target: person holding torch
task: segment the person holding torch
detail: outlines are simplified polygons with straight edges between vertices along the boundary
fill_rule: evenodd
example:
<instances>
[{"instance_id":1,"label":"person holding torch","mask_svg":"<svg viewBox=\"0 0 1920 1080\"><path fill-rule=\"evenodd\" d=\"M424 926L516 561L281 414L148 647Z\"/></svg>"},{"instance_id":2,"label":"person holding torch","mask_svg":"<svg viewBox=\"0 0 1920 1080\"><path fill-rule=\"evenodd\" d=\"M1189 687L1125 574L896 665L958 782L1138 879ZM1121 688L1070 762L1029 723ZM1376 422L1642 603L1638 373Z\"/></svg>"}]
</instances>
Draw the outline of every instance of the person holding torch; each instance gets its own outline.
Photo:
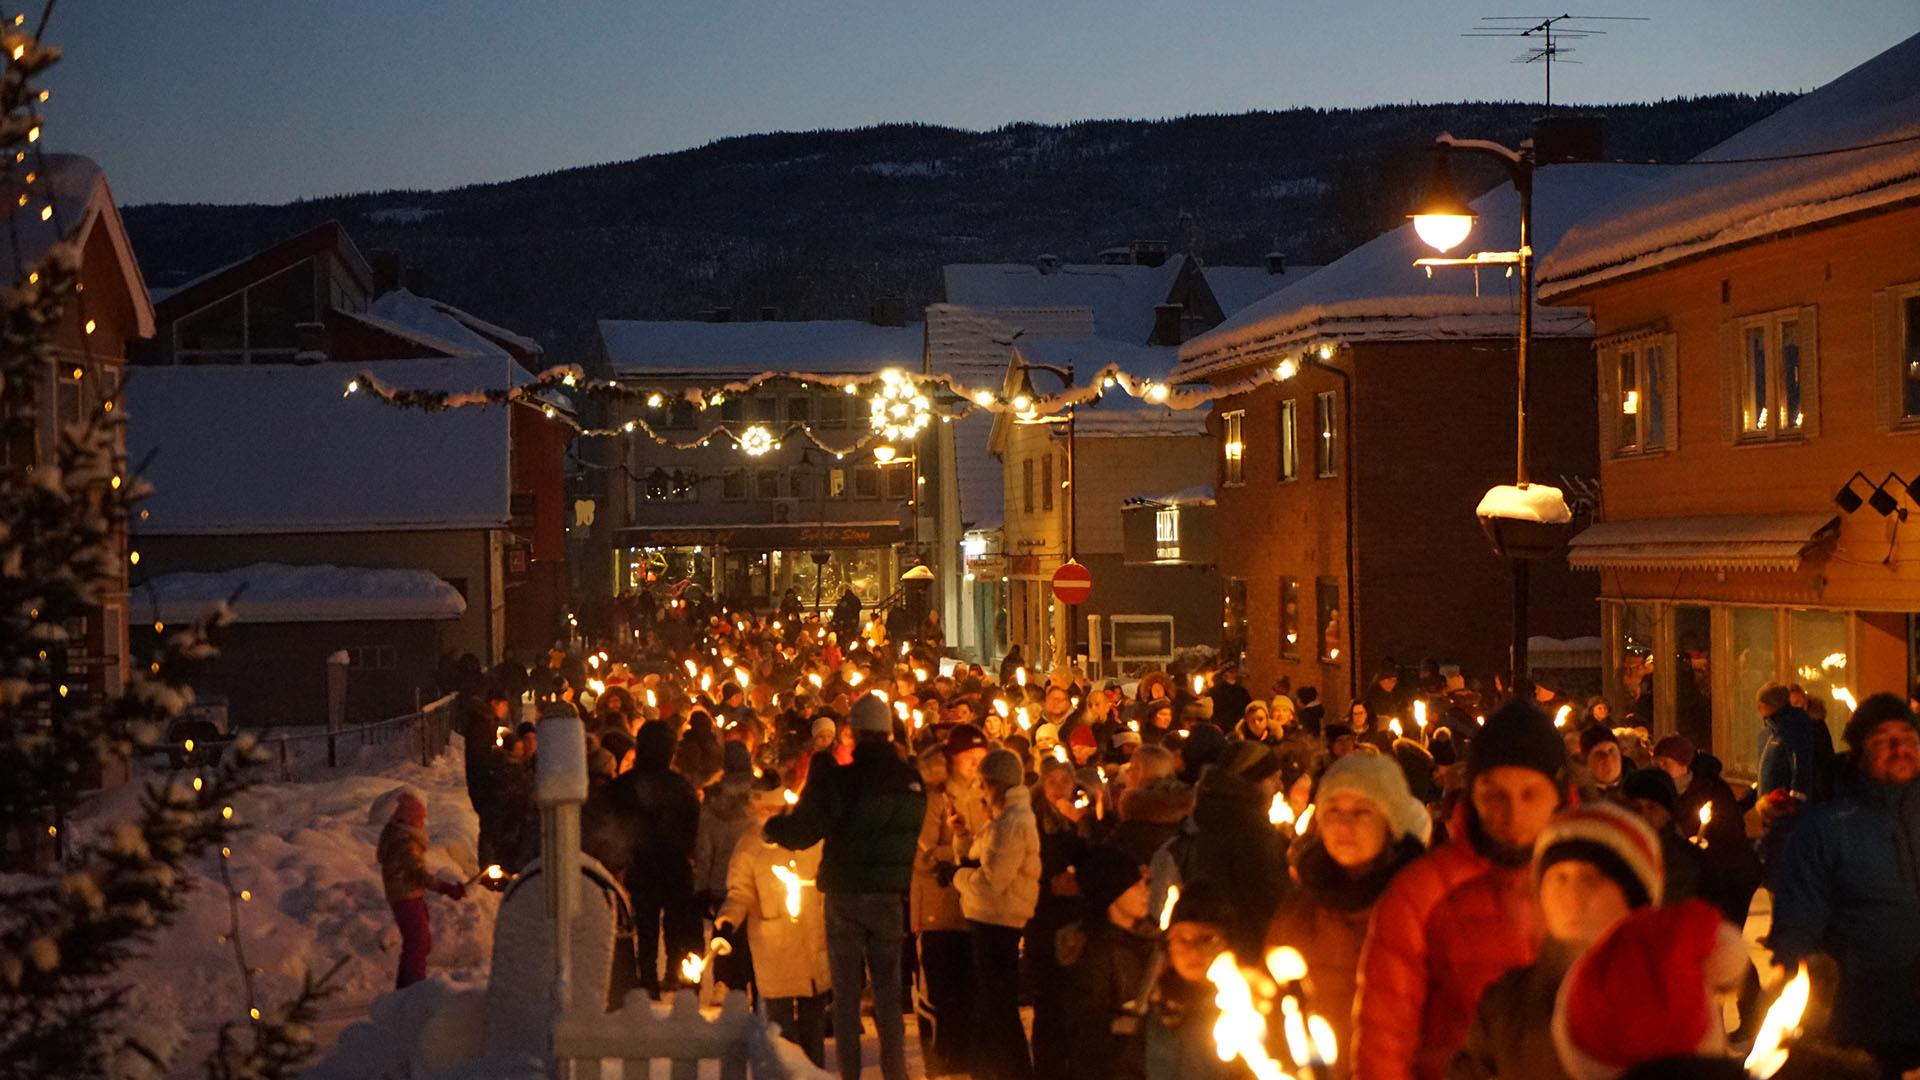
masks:
<instances>
[{"instance_id":1,"label":"person holding torch","mask_svg":"<svg viewBox=\"0 0 1920 1080\"><path fill-rule=\"evenodd\" d=\"M827 1003L832 984L824 912L817 888L822 849L820 844L792 852L765 839L765 823L787 810L786 793L776 773L769 771L755 781L748 808L752 823L736 842L727 864L725 897L715 919L715 935L734 943L742 928L746 932L754 980L769 1019L780 1025L782 1036L801 1047L815 1065L823 1067Z\"/></svg>"}]
</instances>

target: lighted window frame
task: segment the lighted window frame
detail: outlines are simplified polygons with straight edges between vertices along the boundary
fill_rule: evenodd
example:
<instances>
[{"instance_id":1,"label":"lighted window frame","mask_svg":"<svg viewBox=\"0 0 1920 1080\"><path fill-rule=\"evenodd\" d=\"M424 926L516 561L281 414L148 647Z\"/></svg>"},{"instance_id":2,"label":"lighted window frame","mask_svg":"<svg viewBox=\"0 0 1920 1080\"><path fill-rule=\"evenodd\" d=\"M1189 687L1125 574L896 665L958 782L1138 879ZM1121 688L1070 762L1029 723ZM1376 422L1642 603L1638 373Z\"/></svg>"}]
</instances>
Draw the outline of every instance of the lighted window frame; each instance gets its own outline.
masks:
<instances>
[{"instance_id":1,"label":"lighted window frame","mask_svg":"<svg viewBox=\"0 0 1920 1080\"><path fill-rule=\"evenodd\" d=\"M1280 402L1278 422L1278 440L1279 446L1278 477L1282 482L1297 479L1299 465L1297 403L1293 398Z\"/></svg>"},{"instance_id":2,"label":"lighted window frame","mask_svg":"<svg viewBox=\"0 0 1920 1080\"><path fill-rule=\"evenodd\" d=\"M1228 486L1236 486L1244 483L1244 467L1245 445L1244 440L1245 410L1235 410L1221 413L1220 439L1222 468L1222 484Z\"/></svg>"},{"instance_id":3,"label":"lighted window frame","mask_svg":"<svg viewBox=\"0 0 1920 1080\"><path fill-rule=\"evenodd\" d=\"M1337 391L1323 391L1315 394L1315 456L1316 476L1323 478L1333 477L1338 474L1339 432L1338 403Z\"/></svg>"},{"instance_id":4,"label":"lighted window frame","mask_svg":"<svg viewBox=\"0 0 1920 1080\"><path fill-rule=\"evenodd\" d=\"M1804 378L1807 349L1806 325L1798 308L1741 320L1735 324L1737 356L1738 402L1737 433L1743 443L1798 437L1803 433L1807 396L1811 391Z\"/></svg>"}]
</instances>

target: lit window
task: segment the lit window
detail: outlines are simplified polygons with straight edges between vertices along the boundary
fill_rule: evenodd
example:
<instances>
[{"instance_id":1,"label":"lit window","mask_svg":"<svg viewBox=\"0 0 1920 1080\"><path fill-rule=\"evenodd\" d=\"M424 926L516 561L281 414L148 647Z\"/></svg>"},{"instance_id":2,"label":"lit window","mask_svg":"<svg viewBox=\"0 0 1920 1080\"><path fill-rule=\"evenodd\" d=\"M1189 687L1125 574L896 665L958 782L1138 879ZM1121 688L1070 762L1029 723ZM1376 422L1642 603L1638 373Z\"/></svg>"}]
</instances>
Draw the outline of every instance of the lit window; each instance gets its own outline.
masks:
<instances>
[{"instance_id":1,"label":"lit window","mask_svg":"<svg viewBox=\"0 0 1920 1080\"><path fill-rule=\"evenodd\" d=\"M1324 391L1315 395L1315 443L1316 475L1320 477L1331 477L1337 474L1338 429L1337 396L1334 391Z\"/></svg>"},{"instance_id":2,"label":"lit window","mask_svg":"<svg viewBox=\"0 0 1920 1080\"><path fill-rule=\"evenodd\" d=\"M1615 440L1615 451L1625 454L1657 451L1667 448L1666 416L1667 402L1668 338L1621 349L1613 356Z\"/></svg>"},{"instance_id":3,"label":"lit window","mask_svg":"<svg viewBox=\"0 0 1920 1080\"><path fill-rule=\"evenodd\" d=\"M1800 435L1807 426L1807 414L1813 389L1810 374L1813 344L1801 308L1743 320L1739 325L1739 400L1738 431L1742 439L1754 441Z\"/></svg>"},{"instance_id":4,"label":"lit window","mask_svg":"<svg viewBox=\"0 0 1920 1080\"><path fill-rule=\"evenodd\" d=\"M1244 453L1243 433L1245 414L1244 409L1223 413L1221 417L1222 483L1228 485L1242 484L1244 477L1243 463Z\"/></svg>"},{"instance_id":5,"label":"lit window","mask_svg":"<svg viewBox=\"0 0 1920 1080\"><path fill-rule=\"evenodd\" d=\"M1297 427L1297 410L1295 400L1289 399L1280 403L1279 418L1279 478L1283 481L1296 479L1298 466Z\"/></svg>"},{"instance_id":6,"label":"lit window","mask_svg":"<svg viewBox=\"0 0 1920 1080\"><path fill-rule=\"evenodd\" d=\"M1280 581L1280 601L1279 652L1283 659L1298 659L1299 619L1299 584L1297 578L1285 577Z\"/></svg>"}]
</instances>

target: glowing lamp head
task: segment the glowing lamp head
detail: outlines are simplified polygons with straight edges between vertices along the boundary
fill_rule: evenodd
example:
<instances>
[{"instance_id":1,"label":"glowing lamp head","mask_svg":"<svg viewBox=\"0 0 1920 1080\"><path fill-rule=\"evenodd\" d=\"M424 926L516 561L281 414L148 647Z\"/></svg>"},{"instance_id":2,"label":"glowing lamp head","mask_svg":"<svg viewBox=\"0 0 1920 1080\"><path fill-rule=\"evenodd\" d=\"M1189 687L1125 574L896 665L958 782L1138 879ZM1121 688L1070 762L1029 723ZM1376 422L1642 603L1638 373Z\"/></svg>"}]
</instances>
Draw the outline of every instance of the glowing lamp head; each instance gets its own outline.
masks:
<instances>
[{"instance_id":1,"label":"glowing lamp head","mask_svg":"<svg viewBox=\"0 0 1920 1080\"><path fill-rule=\"evenodd\" d=\"M897 451L893 446L886 444L881 444L874 449L874 457L877 462L884 465L893 461L897 455Z\"/></svg>"},{"instance_id":2,"label":"glowing lamp head","mask_svg":"<svg viewBox=\"0 0 1920 1080\"><path fill-rule=\"evenodd\" d=\"M1473 215L1448 213L1414 214L1413 219L1415 231L1421 240L1436 251L1444 254L1463 243L1471 231L1474 221Z\"/></svg>"},{"instance_id":3,"label":"glowing lamp head","mask_svg":"<svg viewBox=\"0 0 1920 1080\"><path fill-rule=\"evenodd\" d=\"M1416 233L1424 243L1440 253L1448 252L1467 239L1476 217L1460 195L1451 175L1448 148L1441 144L1433 149L1433 167L1426 194L1416 212L1411 215Z\"/></svg>"}]
</instances>

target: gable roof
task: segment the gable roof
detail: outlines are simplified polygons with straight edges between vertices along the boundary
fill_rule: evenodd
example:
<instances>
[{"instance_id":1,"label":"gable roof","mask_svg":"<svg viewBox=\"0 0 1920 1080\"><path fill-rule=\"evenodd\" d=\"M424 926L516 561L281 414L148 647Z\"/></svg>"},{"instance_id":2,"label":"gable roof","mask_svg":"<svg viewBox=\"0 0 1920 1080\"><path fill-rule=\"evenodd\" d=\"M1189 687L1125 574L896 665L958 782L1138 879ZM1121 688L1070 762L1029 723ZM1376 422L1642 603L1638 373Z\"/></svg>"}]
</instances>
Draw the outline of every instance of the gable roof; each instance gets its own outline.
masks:
<instances>
[{"instance_id":1,"label":"gable roof","mask_svg":"<svg viewBox=\"0 0 1920 1080\"><path fill-rule=\"evenodd\" d=\"M279 272L317 254L332 252L368 293L373 290L374 276L369 265L339 222L330 220L173 287L165 288L156 304L160 319L169 320L191 313L234 293L249 284Z\"/></svg>"},{"instance_id":2,"label":"gable roof","mask_svg":"<svg viewBox=\"0 0 1920 1080\"><path fill-rule=\"evenodd\" d=\"M13 183L3 195L11 208L7 229L0 230L0 266L16 267L24 272L38 263L58 239L70 239L83 248L96 230L101 228L127 285L137 336L150 339L155 333L155 310L104 173L92 159L76 154L46 153L40 175L29 189ZM50 204L55 212L43 221L41 208ZM20 206L20 195L25 194L29 203Z\"/></svg>"},{"instance_id":3,"label":"gable roof","mask_svg":"<svg viewBox=\"0 0 1920 1080\"><path fill-rule=\"evenodd\" d=\"M192 365L139 367L130 371L126 383L128 459L147 462L143 476L155 488L135 531L163 535L195 535L495 528L509 522L509 407L474 407L431 414L390 406L364 394L342 396L361 366L342 362L307 365ZM519 366L504 357L381 361L380 375L398 385L452 390L506 387Z\"/></svg>"},{"instance_id":4,"label":"gable roof","mask_svg":"<svg viewBox=\"0 0 1920 1080\"><path fill-rule=\"evenodd\" d=\"M1316 337L1350 341L1506 338L1516 334L1517 285L1500 266L1439 268L1430 275L1413 261L1434 254L1415 234L1410 222L1377 237L1297 283L1269 296L1181 346L1182 378L1197 378L1241 367L1275 349L1286 349ZM1611 164L1558 164L1539 167L1534 178L1533 249L1550 251L1570 226L1606 202L1655 178L1655 167ZM1478 218L1470 244L1496 249L1513 245L1518 239L1519 200L1511 184L1503 184L1471 202ZM1545 308L1535 305L1534 334L1541 337L1590 335L1592 326L1583 309Z\"/></svg>"},{"instance_id":5,"label":"gable roof","mask_svg":"<svg viewBox=\"0 0 1920 1080\"><path fill-rule=\"evenodd\" d=\"M1695 161L1810 155L1791 159L1668 168L1657 182L1623 196L1578 224L1540 265L1540 295L1547 298L1826 221L1920 199L1920 35L1914 35L1699 155ZM1822 152L1876 143L1873 148L1835 153Z\"/></svg>"},{"instance_id":6,"label":"gable roof","mask_svg":"<svg viewBox=\"0 0 1920 1080\"><path fill-rule=\"evenodd\" d=\"M961 386L995 388L1003 385L1012 356L1015 330L989 314L952 304L933 304L927 308L927 346L931 371L953 377ZM994 414L977 409L951 423L954 446L955 484L959 499L961 520L975 527L1002 521L1004 493L1000 462L988 452L994 425Z\"/></svg>"},{"instance_id":7,"label":"gable roof","mask_svg":"<svg viewBox=\"0 0 1920 1080\"><path fill-rule=\"evenodd\" d=\"M509 331L441 300L417 295L405 288L397 288L382 294L369 305L366 314L445 346L448 356L512 356L535 365L545 350L532 339Z\"/></svg>"},{"instance_id":8,"label":"gable roof","mask_svg":"<svg viewBox=\"0 0 1920 1080\"><path fill-rule=\"evenodd\" d=\"M1154 330L1155 306L1169 301L1176 280L1187 263L1185 255L1173 255L1158 267L1130 264L1064 264L1044 273L1034 264L1010 263L948 264L942 268L947 302L990 313L1018 329L1024 329L1023 311L1083 308L1092 311L1095 337L1145 344Z\"/></svg>"},{"instance_id":9,"label":"gable roof","mask_svg":"<svg viewBox=\"0 0 1920 1080\"><path fill-rule=\"evenodd\" d=\"M890 367L920 368L925 334L922 325L880 326L860 320L830 320L733 322L601 320L598 325L603 349L615 376L631 375L721 377L745 377L771 370L826 374L870 373Z\"/></svg>"},{"instance_id":10,"label":"gable roof","mask_svg":"<svg viewBox=\"0 0 1920 1080\"><path fill-rule=\"evenodd\" d=\"M1270 273L1264 266L1222 266L1206 265L1201 268L1201 273L1225 317L1230 317L1256 302L1282 289L1297 284L1322 267L1311 265L1287 265L1281 274Z\"/></svg>"}]
</instances>

